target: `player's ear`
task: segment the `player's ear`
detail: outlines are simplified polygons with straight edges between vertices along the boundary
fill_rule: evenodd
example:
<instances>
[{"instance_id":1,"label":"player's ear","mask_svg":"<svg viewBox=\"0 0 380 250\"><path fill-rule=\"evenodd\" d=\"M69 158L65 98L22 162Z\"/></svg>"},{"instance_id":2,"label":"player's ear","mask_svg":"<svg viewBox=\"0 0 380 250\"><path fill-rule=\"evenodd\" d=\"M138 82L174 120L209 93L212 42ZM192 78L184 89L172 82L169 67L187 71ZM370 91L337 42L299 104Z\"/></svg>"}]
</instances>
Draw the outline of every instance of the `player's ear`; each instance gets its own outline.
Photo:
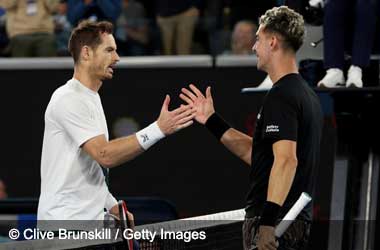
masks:
<instances>
[{"instance_id":1,"label":"player's ear","mask_svg":"<svg viewBox=\"0 0 380 250\"><path fill-rule=\"evenodd\" d=\"M275 49L279 47L281 42L279 36L275 34L274 33L271 37L270 45L272 49Z\"/></svg>"},{"instance_id":2,"label":"player's ear","mask_svg":"<svg viewBox=\"0 0 380 250\"><path fill-rule=\"evenodd\" d=\"M80 54L82 59L84 60L82 61L87 61L91 58L92 54L93 53L91 48L89 46L85 45L86 46L83 46L81 50L81 54Z\"/></svg>"},{"instance_id":3,"label":"player's ear","mask_svg":"<svg viewBox=\"0 0 380 250\"><path fill-rule=\"evenodd\" d=\"M278 42L277 36L273 34L272 36L271 34L270 41L270 45L272 49L276 47Z\"/></svg>"}]
</instances>

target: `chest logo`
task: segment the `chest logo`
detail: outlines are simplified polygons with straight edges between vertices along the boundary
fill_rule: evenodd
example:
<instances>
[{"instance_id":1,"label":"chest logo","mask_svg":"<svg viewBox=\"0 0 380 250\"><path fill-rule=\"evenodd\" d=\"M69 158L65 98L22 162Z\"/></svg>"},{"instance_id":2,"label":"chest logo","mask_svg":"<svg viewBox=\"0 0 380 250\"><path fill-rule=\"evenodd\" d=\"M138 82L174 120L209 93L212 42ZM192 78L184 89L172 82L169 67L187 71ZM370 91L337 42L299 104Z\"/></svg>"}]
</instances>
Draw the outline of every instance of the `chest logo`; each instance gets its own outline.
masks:
<instances>
[{"instance_id":1,"label":"chest logo","mask_svg":"<svg viewBox=\"0 0 380 250\"><path fill-rule=\"evenodd\" d=\"M275 132L279 132L279 126L275 125L268 125L266 128L266 133Z\"/></svg>"}]
</instances>

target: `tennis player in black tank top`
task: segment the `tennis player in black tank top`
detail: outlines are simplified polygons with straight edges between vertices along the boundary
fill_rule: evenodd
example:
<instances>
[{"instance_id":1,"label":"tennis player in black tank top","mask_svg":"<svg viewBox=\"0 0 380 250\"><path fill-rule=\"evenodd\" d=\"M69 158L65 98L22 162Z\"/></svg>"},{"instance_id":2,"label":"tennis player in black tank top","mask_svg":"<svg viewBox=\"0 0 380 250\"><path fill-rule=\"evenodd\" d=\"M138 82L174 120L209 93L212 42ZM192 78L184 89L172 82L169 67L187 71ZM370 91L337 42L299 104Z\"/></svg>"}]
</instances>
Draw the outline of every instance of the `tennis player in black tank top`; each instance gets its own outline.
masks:
<instances>
[{"instance_id":1,"label":"tennis player in black tank top","mask_svg":"<svg viewBox=\"0 0 380 250\"><path fill-rule=\"evenodd\" d=\"M268 10L260 19L260 24L256 37L256 42L253 47L258 59L257 68L268 73L274 85L268 93L258 116L255 133L253 138L232 128L215 112L210 87L206 89L205 95L193 85L189 85L189 89L183 88L180 98L197 109L195 120L206 126L229 150L251 166L250 185L247 196L246 217L243 227L243 239L244 249L252 249L256 247L260 250L285 249L306 249L312 217L312 205L307 206L279 240L275 239L274 227L295 202L302 192L307 192L312 195L316 170L318 165L323 117L318 97L298 73L296 58L296 53L303 43L305 33L303 17L286 6L281 6Z\"/></svg>"}]
</instances>

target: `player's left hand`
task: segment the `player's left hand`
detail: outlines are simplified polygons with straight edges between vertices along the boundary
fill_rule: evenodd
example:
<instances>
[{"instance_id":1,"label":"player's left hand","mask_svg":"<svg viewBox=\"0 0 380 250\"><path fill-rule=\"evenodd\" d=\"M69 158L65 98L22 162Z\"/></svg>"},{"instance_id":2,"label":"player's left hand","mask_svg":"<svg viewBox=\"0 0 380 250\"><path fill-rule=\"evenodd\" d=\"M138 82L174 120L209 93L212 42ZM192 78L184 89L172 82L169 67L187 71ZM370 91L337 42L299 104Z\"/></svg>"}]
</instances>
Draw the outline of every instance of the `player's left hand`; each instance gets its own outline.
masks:
<instances>
[{"instance_id":1,"label":"player's left hand","mask_svg":"<svg viewBox=\"0 0 380 250\"><path fill-rule=\"evenodd\" d=\"M182 93L180 94L180 98L184 101L190 105L193 105L196 112L195 120L200 123L204 125L212 114L215 113L215 110L211 93L211 87L207 87L206 91L206 95L203 95L199 89L195 86L195 85L191 84L189 86L191 90L184 88L181 89Z\"/></svg>"},{"instance_id":2,"label":"player's left hand","mask_svg":"<svg viewBox=\"0 0 380 250\"><path fill-rule=\"evenodd\" d=\"M274 227L270 226L265 226L263 225L259 227L259 232L257 244L258 250L275 250L278 248L279 244L276 240L275 235L275 231Z\"/></svg>"}]
</instances>

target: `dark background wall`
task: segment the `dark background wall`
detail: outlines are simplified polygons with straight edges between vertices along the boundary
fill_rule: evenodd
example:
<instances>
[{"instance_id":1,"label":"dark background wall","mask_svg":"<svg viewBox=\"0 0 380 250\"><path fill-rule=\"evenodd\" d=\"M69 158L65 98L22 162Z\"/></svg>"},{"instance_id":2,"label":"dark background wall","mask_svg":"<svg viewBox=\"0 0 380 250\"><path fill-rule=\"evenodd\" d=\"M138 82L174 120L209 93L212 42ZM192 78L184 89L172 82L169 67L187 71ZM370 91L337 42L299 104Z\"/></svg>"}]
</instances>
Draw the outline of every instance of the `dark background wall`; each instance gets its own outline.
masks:
<instances>
[{"instance_id":1,"label":"dark background wall","mask_svg":"<svg viewBox=\"0 0 380 250\"><path fill-rule=\"evenodd\" d=\"M196 124L161 141L138 158L110 171L110 190L117 196L153 196L162 198L173 202L181 216L186 216L224 211L243 207L248 183L249 167L239 159L230 153L202 126ZM171 109L177 107L181 102L178 96L181 88L192 82L204 91L207 85L211 86L216 108L232 126L248 134L252 133L253 127L257 112L265 93L251 94L241 94L241 88L257 85L266 75L251 67L210 68L204 67L188 67L184 68L117 69L113 80L105 82L100 92L107 119L110 138L114 138L124 134L132 133L148 125L158 117L165 94L171 94ZM4 149L0 175L6 183L10 197L38 197L40 188L40 162L44 122L44 111L54 90L72 77L72 70L51 70L4 70L0 71L2 87L4 116L2 120ZM331 173L332 159L334 148L334 128L327 125L324 142L326 146L321 165L325 169L320 172L327 175ZM322 193L318 199L323 203L328 204L329 192ZM328 217L328 206L322 205L322 210ZM331 177L323 175L324 182L328 184ZM330 185L325 185L328 192Z\"/></svg>"}]
</instances>

